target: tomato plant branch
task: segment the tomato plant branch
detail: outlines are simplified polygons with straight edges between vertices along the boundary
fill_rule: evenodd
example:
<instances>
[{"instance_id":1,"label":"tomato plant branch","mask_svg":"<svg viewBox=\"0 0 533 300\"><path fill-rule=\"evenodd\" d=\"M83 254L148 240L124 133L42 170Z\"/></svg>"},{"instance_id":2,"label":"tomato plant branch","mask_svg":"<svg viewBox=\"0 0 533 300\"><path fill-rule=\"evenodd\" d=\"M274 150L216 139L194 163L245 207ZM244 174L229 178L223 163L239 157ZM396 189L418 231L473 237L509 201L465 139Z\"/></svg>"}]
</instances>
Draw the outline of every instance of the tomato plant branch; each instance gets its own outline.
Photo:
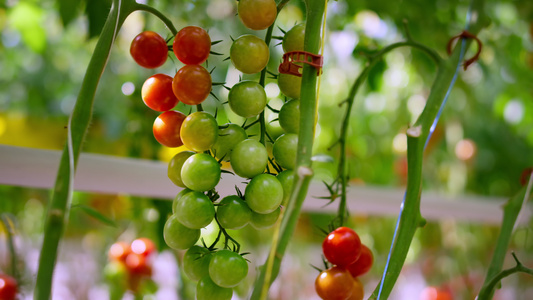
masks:
<instances>
[{"instance_id":1,"label":"tomato plant branch","mask_svg":"<svg viewBox=\"0 0 533 300\"><path fill-rule=\"evenodd\" d=\"M533 276L533 269L525 267L518 259L514 253L511 253L516 263L515 267L504 270L493 276L489 281L485 283L476 299L479 300L488 300L492 299L494 291L498 283L504 278L518 272L525 273Z\"/></svg>"},{"instance_id":2,"label":"tomato plant branch","mask_svg":"<svg viewBox=\"0 0 533 300\"><path fill-rule=\"evenodd\" d=\"M425 108L413 126L407 130L407 144L408 174L405 200L402 206L399 219L399 225L396 239L392 243L388 267L384 273L382 281L374 291L369 299L388 299L402 268L416 230L425 224L420 212L420 203L423 154L427 139L430 134L430 130L438 115L459 65L462 54L471 44L471 40L464 40L464 48L460 45L456 46L448 59L439 62L437 75L432 86ZM476 34L487 24L487 19L483 12L483 0L474 0L471 7L472 15L476 16L469 25L471 33Z\"/></svg>"},{"instance_id":3,"label":"tomato plant branch","mask_svg":"<svg viewBox=\"0 0 533 300\"><path fill-rule=\"evenodd\" d=\"M172 32L173 36L177 36L178 31L173 24L171 20L166 17L165 15L155 8L151 6L139 3L136 3L135 7L133 8L136 10L145 11L150 13L154 15L160 19L169 29Z\"/></svg>"},{"instance_id":4,"label":"tomato plant branch","mask_svg":"<svg viewBox=\"0 0 533 300\"><path fill-rule=\"evenodd\" d=\"M415 48L421 50L433 59L437 65L443 60L434 50L429 48L422 44L413 41L409 34L407 34L407 41L392 44L386 47L369 57L369 59L366 66L357 78L351 88L348 97L339 105L347 104L347 106L342 124L340 136L338 143L340 147L340 155L338 169L338 173L336 181L331 185L335 187L336 194L340 194L340 202L338 210L337 218L340 223L339 226L343 226L344 221L348 214L346 207L347 197L347 189L349 174L347 174L346 165L346 142L349 123L351 112L357 91L368 76L371 69L381 60L384 55L397 48L406 46ZM338 193L338 184L340 184L341 193Z\"/></svg>"},{"instance_id":5,"label":"tomato plant branch","mask_svg":"<svg viewBox=\"0 0 533 300\"><path fill-rule=\"evenodd\" d=\"M252 300L265 299L268 293L268 289L278 274L283 256L291 239L300 214L302 205L306 197L309 184L313 175L311 164L312 148L314 139L317 102L316 86L317 82L317 71L306 63L303 68L300 104L300 127L298 141L297 160L295 170L295 183L287 206L283 212L281 223L279 223L279 240L274 238L271 247L276 248L271 253L263 266L255 283L254 290L251 297ZM318 53L320 41L320 35L326 0L306 0L307 16L304 43L304 50L311 53Z\"/></svg>"},{"instance_id":6,"label":"tomato plant branch","mask_svg":"<svg viewBox=\"0 0 533 300\"><path fill-rule=\"evenodd\" d=\"M58 248L69 214L69 208L72 196L73 179L78 159L85 136L91 120L94 100L97 87L108 60L112 46L119 30L127 16L134 11L136 4L134 0L114 0L110 11L90 61L75 105L69 120L67 130L68 130L67 141L61 158L52 198L45 215L44 236L39 262L34 299L39 300L46 300L50 298L54 268L57 257Z\"/></svg>"},{"instance_id":7,"label":"tomato plant branch","mask_svg":"<svg viewBox=\"0 0 533 300\"><path fill-rule=\"evenodd\" d=\"M518 193L507 201L503 208L503 216L501 230L497 240L496 247L482 287L479 294L479 299L491 299L494 292L494 287L490 284L501 270L506 256L508 247L511 241L513 231L520 212L523 206L522 203L529 201L532 197L532 195L527 193L527 188L524 186ZM518 261L515 257L515 259L518 265Z\"/></svg>"}]
</instances>

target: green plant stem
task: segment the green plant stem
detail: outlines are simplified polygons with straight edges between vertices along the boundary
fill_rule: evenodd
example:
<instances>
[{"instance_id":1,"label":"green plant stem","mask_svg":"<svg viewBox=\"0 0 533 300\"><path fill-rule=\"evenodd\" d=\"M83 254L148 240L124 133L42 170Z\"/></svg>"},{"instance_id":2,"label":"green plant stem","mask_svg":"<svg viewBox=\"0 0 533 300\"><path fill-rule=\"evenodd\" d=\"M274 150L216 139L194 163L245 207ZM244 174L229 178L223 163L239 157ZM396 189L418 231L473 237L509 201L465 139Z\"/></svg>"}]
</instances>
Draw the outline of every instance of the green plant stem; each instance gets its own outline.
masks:
<instances>
[{"instance_id":1,"label":"green plant stem","mask_svg":"<svg viewBox=\"0 0 533 300\"><path fill-rule=\"evenodd\" d=\"M46 300L50 298L54 268L57 257L58 248L69 214L69 207L72 196L73 179L78 159L85 136L90 123L96 89L109 57L111 48L119 29L128 15L132 12L135 2L131 0L114 0L111 9L96 46L88 67L73 111L68 124L68 133L67 142L62 155L51 202L48 207L44 227L44 237L39 262L34 299L39 300Z\"/></svg>"},{"instance_id":2,"label":"green plant stem","mask_svg":"<svg viewBox=\"0 0 533 300\"><path fill-rule=\"evenodd\" d=\"M280 265L285 252L291 239L297 222L299 217L302 205L306 197L308 188L313 174L311 167L311 160L315 129L315 123L317 104L316 86L317 78L317 70L308 65L304 65L303 70L300 109L300 129L299 133L295 183L287 206L283 212L283 214L279 229L279 239L275 238L272 244L273 250L261 270L259 276L255 283L254 290L251 297L252 300L265 299L267 293L270 286L279 273ZM304 50L311 53L318 53L320 41L320 32L325 5L325 1L321 0L306 0L307 16L304 44Z\"/></svg>"},{"instance_id":3,"label":"green plant stem","mask_svg":"<svg viewBox=\"0 0 533 300\"><path fill-rule=\"evenodd\" d=\"M523 206L522 207L522 202L531 200L533 194L529 194L529 199L525 199L527 196L526 192L527 188L524 186L518 193L507 201L503 208L503 218L499 236L496 243L496 247L484 281L484 283L479 293L478 299L492 299L494 292L495 284L500 281L498 280L494 284L492 283L498 275L498 274L502 269L505 258L507 254L508 247L511 241L513 231L519 214ZM520 265L517 260L517 267Z\"/></svg>"},{"instance_id":4,"label":"green plant stem","mask_svg":"<svg viewBox=\"0 0 533 300\"><path fill-rule=\"evenodd\" d=\"M14 223L15 219L11 214L4 213L0 215L0 220L5 230L7 242L8 249L11 262L10 261L11 267L11 276L18 280L19 280L18 270L17 265L17 260L18 262L16 250L14 245L15 225Z\"/></svg>"},{"instance_id":5,"label":"green plant stem","mask_svg":"<svg viewBox=\"0 0 533 300\"><path fill-rule=\"evenodd\" d=\"M389 266L383 280L383 286L379 299L387 299L391 292L401 271L416 230L425 224L420 212L421 179L423 156L426 141L433 123L444 100L457 68L461 54L460 42L458 43L449 58L439 63L438 72L431 89L425 108L413 126L407 130L407 143L408 175L405 199L402 209L397 236L390 254ZM483 11L483 0L474 0L472 4L472 15L477 16L470 25L470 32L475 35L488 23ZM380 289L380 285L378 285L369 299L377 299ZM465 52L472 41L466 40Z\"/></svg>"},{"instance_id":6,"label":"green plant stem","mask_svg":"<svg viewBox=\"0 0 533 300\"><path fill-rule=\"evenodd\" d=\"M143 4L139 3L136 3L134 10L139 10L148 12L156 16L157 17L167 26L174 36L177 35L178 31L170 20L165 15L155 8L148 5Z\"/></svg>"},{"instance_id":7,"label":"green plant stem","mask_svg":"<svg viewBox=\"0 0 533 300\"><path fill-rule=\"evenodd\" d=\"M438 66L441 63L442 59L436 52L431 49L408 38L408 41L395 43L384 48L370 57L364 69L356 79L350 90L349 94L345 100L340 105L347 103L347 107L345 113L342 123L340 137L338 142L340 146L340 152L338 172L338 179L341 185L340 201L338 211L337 218L340 223L339 226L343 226L345 219L348 215L346 206L347 198L347 182L349 174L347 174L346 165L346 142L351 112L357 92L362 84L366 79L371 69L381 60L384 55L397 48L406 46L421 50L433 59Z\"/></svg>"},{"instance_id":8,"label":"green plant stem","mask_svg":"<svg viewBox=\"0 0 533 300\"><path fill-rule=\"evenodd\" d=\"M516 265L515 267L504 270L496 274L490 279L486 276L486 281L483 286L476 300L488 300L492 299L495 289L498 283L504 278L518 272L525 273L533 276L533 270L522 265L520 261L519 261L514 253L512 253L514 260L515 258Z\"/></svg>"}]
</instances>

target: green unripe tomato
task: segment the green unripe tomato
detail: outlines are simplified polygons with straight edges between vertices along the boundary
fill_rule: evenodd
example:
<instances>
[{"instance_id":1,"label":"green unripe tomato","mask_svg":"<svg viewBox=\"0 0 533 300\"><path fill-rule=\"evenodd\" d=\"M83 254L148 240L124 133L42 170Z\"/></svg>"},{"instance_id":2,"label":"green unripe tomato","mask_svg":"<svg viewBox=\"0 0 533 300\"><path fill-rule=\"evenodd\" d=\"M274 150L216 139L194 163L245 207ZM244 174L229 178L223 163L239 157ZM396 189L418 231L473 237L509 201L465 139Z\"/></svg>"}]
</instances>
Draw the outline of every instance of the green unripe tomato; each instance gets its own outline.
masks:
<instances>
[{"instance_id":1,"label":"green unripe tomato","mask_svg":"<svg viewBox=\"0 0 533 300\"><path fill-rule=\"evenodd\" d=\"M223 228L236 230L242 228L248 224L252 216L252 212L248 205L239 197L235 195L231 195L226 197L222 199L217 207L217 218Z\"/></svg>"},{"instance_id":2,"label":"green unripe tomato","mask_svg":"<svg viewBox=\"0 0 533 300\"><path fill-rule=\"evenodd\" d=\"M204 277L209 275L209 264L212 256L210 251L206 248L200 246L194 245L185 252L183 259L183 270L189 279L193 281L198 281Z\"/></svg>"},{"instance_id":3,"label":"green unripe tomato","mask_svg":"<svg viewBox=\"0 0 533 300\"><path fill-rule=\"evenodd\" d=\"M274 143L273 148L273 155L276 162L282 167L286 169L295 169L297 151L298 141L298 135L293 133L288 133L278 137Z\"/></svg>"},{"instance_id":4,"label":"green unripe tomato","mask_svg":"<svg viewBox=\"0 0 533 300\"><path fill-rule=\"evenodd\" d=\"M175 213L177 208L177 206L182 196L190 192L192 192L192 190L185 188L177 194L173 201L172 206L172 213Z\"/></svg>"},{"instance_id":5,"label":"green unripe tomato","mask_svg":"<svg viewBox=\"0 0 533 300\"><path fill-rule=\"evenodd\" d=\"M282 205L286 206L290 197L292 190L294 182L294 171L292 170L284 170L275 177L281 182L283 189L283 198Z\"/></svg>"},{"instance_id":6,"label":"green unripe tomato","mask_svg":"<svg viewBox=\"0 0 533 300\"><path fill-rule=\"evenodd\" d=\"M247 276L248 270L248 265L245 259L238 253L225 249L216 252L211 259L209 266L209 274L214 283L220 287L231 288L236 286Z\"/></svg>"},{"instance_id":7,"label":"green unripe tomato","mask_svg":"<svg viewBox=\"0 0 533 300\"><path fill-rule=\"evenodd\" d=\"M229 161L231 152L236 145L240 142L248 138L248 136L244 128L236 124L230 123L221 126L219 130L219 136L217 140L211 149L216 158L220 160Z\"/></svg>"},{"instance_id":8,"label":"green unripe tomato","mask_svg":"<svg viewBox=\"0 0 533 300\"><path fill-rule=\"evenodd\" d=\"M250 222L250 224L254 229L261 230L269 228L273 226L277 221L279 217L281 212L281 208L279 206L277 209L270 213L265 214L261 214L254 212L252 212L252 218Z\"/></svg>"},{"instance_id":9,"label":"green unripe tomato","mask_svg":"<svg viewBox=\"0 0 533 300\"><path fill-rule=\"evenodd\" d=\"M282 45L284 52L300 51L304 50L305 23L301 23L294 26L287 32L283 38Z\"/></svg>"},{"instance_id":10,"label":"green unripe tomato","mask_svg":"<svg viewBox=\"0 0 533 300\"><path fill-rule=\"evenodd\" d=\"M245 189L245 199L249 207L256 213L265 214L271 213L277 209L283 200L283 188L280 182L274 176L266 173L255 176L248 184Z\"/></svg>"},{"instance_id":11,"label":"green unripe tomato","mask_svg":"<svg viewBox=\"0 0 533 300\"><path fill-rule=\"evenodd\" d=\"M266 67L269 59L269 48L263 40L253 35L247 34L241 36L234 41L230 49L230 60L236 69L246 74L251 74L258 73Z\"/></svg>"},{"instance_id":12,"label":"green unripe tomato","mask_svg":"<svg viewBox=\"0 0 533 300\"><path fill-rule=\"evenodd\" d=\"M252 178L264 172L268 162L268 153L264 145L259 142L259 141L251 139L246 139L235 146L231 153L230 161L233 171L238 175L245 178Z\"/></svg>"},{"instance_id":13,"label":"green unripe tomato","mask_svg":"<svg viewBox=\"0 0 533 300\"><path fill-rule=\"evenodd\" d=\"M281 108L279 114L279 123L283 130L287 133L299 133L300 111L300 100L292 99L284 104Z\"/></svg>"},{"instance_id":14,"label":"green unripe tomato","mask_svg":"<svg viewBox=\"0 0 533 300\"><path fill-rule=\"evenodd\" d=\"M300 99L302 77L290 74L280 73L278 76L278 86L280 90L283 94L289 98L296 99Z\"/></svg>"},{"instance_id":15,"label":"green unripe tomato","mask_svg":"<svg viewBox=\"0 0 533 300\"><path fill-rule=\"evenodd\" d=\"M220 165L214 157L204 153L196 153L187 159L183 165L181 172L182 180L186 187L194 191L204 192L212 189L219 183L221 176L221 170Z\"/></svg>"},{"instance_id":16,"label":"green unripe tomato","mask_svg":"<svg viewBox=\"0 0 533 300\"><path fill-rule=\"evenodd\" d=\"M185 188L185 186L182 180L181 175L181 170L184 163L187 159L195 153L191 151L184 151L177 153L170 161L168 165L167 174L170 180L177 186Z\"/></svg>"},{"instance_id":17,"label":"green unripe tomato","mask_svg":"<svg viewBox=\"0 0 533 300\"><path fill-rule=\"evenodd\" d=\"M215 209L213 204L207 196L201 192L194 191L184 194L178 202L175 215L182 224L193 229L200 229L205 227L211 223L215 215Z\"/></svg>"},{"instance_id":18,"label":"green unripe tomato","mask_svg":"<svg viewBox=\"0 0 533 300\"><path fill-rule=\"evenodd\" d=\"M230 288L221 287L214 283L210 276L206 276L199 280L196 289L196 300L231 300L233 292L234 291Z\"/></svg>"},{"instance_id":19,"label":"green unripe tomato","mask_svg":"<svg viewBox=\"0 0 533 300\"><path fill-rule=\"evenodd\" d=\"M176 215L171 215L167 220L164 227L163 236L166 243L170 248L177 250L183 250L187 249L191 247L197 242L199 238L201 233L201 229L192 229L185 226L179 222Z\"/></svg>"},{"instance_id":20,"label":"green unripe tomato","mask_svg":"<svg viewBox=\"0 0 533 300\"><path fill-rule=\"evenodd\" d=\"M216 141L218 137L218 125L216 120L210 113L199 111L191 114L186 117L182 124L180 131L181 140L186 147L197 152L202 152L210 149L211 147Z\"/></svg>"},{"instance_id":21,"label":"green unripe tomato","mask_svg":"<svg viewBox=\"0 0 533 300\"><path fill-rule=\"evenodd\" d=\"M264 109L267 103L267 96L263 87L258 83L254 81L247 81L242 81L234 85L230 90L228 96L228 102L233 112L242 117L249 118L259 115Z\"/></svg>"}]
</instances>

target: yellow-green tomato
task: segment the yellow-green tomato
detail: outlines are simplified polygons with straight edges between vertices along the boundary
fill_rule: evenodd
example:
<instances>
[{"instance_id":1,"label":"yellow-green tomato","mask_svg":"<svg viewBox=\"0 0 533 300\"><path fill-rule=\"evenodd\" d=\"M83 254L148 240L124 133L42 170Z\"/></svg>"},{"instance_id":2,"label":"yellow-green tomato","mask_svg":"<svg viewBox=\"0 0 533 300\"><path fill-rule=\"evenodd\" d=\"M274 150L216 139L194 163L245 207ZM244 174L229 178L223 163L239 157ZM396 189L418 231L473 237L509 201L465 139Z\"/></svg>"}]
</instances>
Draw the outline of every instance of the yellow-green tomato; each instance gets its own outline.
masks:
<instances>
[{"instance_id":1,"label":"yellow-green tomato","mask_svg":"<svg viewBox=\"0 0 533 300\"><path fill-rule=\"evenodd\" d=\"M248 270L248 265L245 259L239 254L229 250L225 249L216 252L211 259L209 266L209 274L214 283L220 287L231 288L237 286L247 276Z\"/></svg>"},{"instance_id":2,"label":"yellow-green tomato","mask_svg":"<svg viewBox=\"0 0 533 300\"><path fill-rule=\"evenodd\" d=\"M206 112L201 111L195 112L186 117L182 124L180 131L181 140L186 147L197 152L202 152L210 149L216 141L218 137L218 125L216 119L210 114Z\"/></svg>"},{"instance_id":3,"label":"yellow-green tomato","mask_svg":"<svg viewBox=\"0 0 533 300\"><path fill-rule=\"evenodd\" d=\"M245 34L236 39L233 43L230 49L230 60L236 69L246 74L254 74L259 72L265 68L269 59L269 49L264 41L256 36L248 34Z\"/></svg>"},{"instance_id":4,"label":"yellow-green tomato","mask_svg":"<svg viewBox=\"0 0 533 300\"><path fill-rule=\"evenodd\" d=\"M246 27L255 30L262 30L267 28L273 24L276 18L277 14L277 6L275 0L240 0L238 3L238 14L241 20Z\"/></svg>"},{"instance_id":5,"label":"yellow-green tomato","mask_svg":"<svg viewBox=\"0 0 533 300\"><path fill-rule=\"evenodd\" d=\"M267 103L267 97L264 88L258 83L254 81L245 80L234 85L230 90L228 96L228 103L233 112L242 117L249 118L259 115L264 109Z\"/></svg>"},{"instance_id":6,"label":"yellow-green tomato","mask_svg":"<svg viewBox=\"0 0 533 300\"><path fill-rule=\"evenodd\" d=\"M302 77L290 74L280 73L278 77L278 86L283 94L289 98L296 99L300 99Z\"/></svg>"},{"instance_id":7,"label":"yellow-green tomato","mask_svg":"<svg viewBox=\"0 0 533 300\"><path fill-rule=\"evenodd\" d=\"M282 205L287 205L289 199L292 191L294 179L294 170L284 170L275 177L279 180L283 187L283 198Z\"/></svg>"},{"instance_id":8,"label":"yellow-green tomato","mask_svg":"<svg viewBox=\"0 0 533 300\"><path fill-rule=\"evenodd\" d=\"M248 138L248 136L244 128L236 124L230 123L222 125L219 129L219 136L217 140L211 149L216 158L220 160L229 161L231 152L236 145L240 142Z\"/></svg>"},{"instance_id":9,"label":"yellow-green tomato","mask_svg":"<svg viewBox=\"0 0 533 300\"><path fill-rule=\"evenodd\" d=\"M200 229L192 229L185 226L179 222L176 215L171 215L167 220L164 227L163 236L166 243L170 248L177 250L183 250L187 249L191 247L197 242L199 238L201 233Z\"/></svg>"},{"instance_id":10,"label":"yellow-green tomato","mask_svg":"<svg viewBox=\"0 0 533 300\"><path fill-rule=\"evenodd\" d=\"M304 49L305 26L305 23L301 23L292 27L285 35L282 42L282 45L284 52L301 51L305 50Z\"/></svg>"},{"instance_id":11,"label":"yellow-green tomato","mask_svg":"<svg viewBox=\"0 0 533 300\"><path fill-rule=\"evenodd\" d=\"M222 287L215 284L209 275L207 275L198 281L196 289L196 300L232 300L233 289L229 288Z\"/></svg>"},{"instance_id":12,"label":"yellow-green tomato","mask_svg":"<svg viewBox=\"0 0 533 300\"><path fill-rule=\"evenodd\" d=\"M170 180L176 185L180 187L185 187L181 178L181 169L184 163L188 158L194 154L196 154L192 151L184 151L177 153L170 161L168 165L167 174Z\"/></svg>"},{"instance_id":13,"label":"yellow-green tomato","mask_svg":"<svg viewBox=\"0 0 533 300\"><path fill-rule=\"evenodd\" d=\"M221 225L226 229L231 229L236 230L242 228L248 224L252 216L252 212L246 202L239 197L235 195L231 195L222 199L217 207L217 218Z\"/></svg>"},{"instance_id":14,"label":"yellow-green tomato","mask_svg":"<svg viewBox=\"0 0 533 300\"><path fill-rule=\"evenodd\" d=\"M238 175L245 178L252 178L264 172L268 162L268 153L264 145L258 141L253 139L246 139L235 146L231 153L230 161L233 171Z\"/></svg>"},{"instance_id":15,"label":"yellow-green tomato","mask_svg":"<svg viewBox=\"0 0 533 300\"><path fill-rule=\"evenodd\" d=\"M277 209L270 213L265 214L261 214L254 212L252 212L252 217L250 223L251 226L255 229L260 230L267 229L273 226L277 221L279 217L281 212L281 208L279 206Z\"/></svg>"},{"instance_id":16,"label":"yellow-green tomato","mask_svg":"<svg viewBox=\"0 0 533 300\"><path fill-rule=\"evenodd\" d=\"M181 223L186 226L193 229L200 229L209 225L214 218L215 214L215 209L213 204L209 198L204 193L193 191L182 196L177 205L175 214L180 222Z\"/></svg>"},{"instance_id":17,"label":"yellow-green tomato","mask_svg":"<svg viewBox=\"0 0 533 300\"><path fill-rule=\"evenodd\" d=\"M209 263L211 259L211 253L209 249L196 245L188 249L184 255L183 260L183 270L189 279L193 281L198 281L204 277L209 275Z\"/></svg>"}]
</instances>

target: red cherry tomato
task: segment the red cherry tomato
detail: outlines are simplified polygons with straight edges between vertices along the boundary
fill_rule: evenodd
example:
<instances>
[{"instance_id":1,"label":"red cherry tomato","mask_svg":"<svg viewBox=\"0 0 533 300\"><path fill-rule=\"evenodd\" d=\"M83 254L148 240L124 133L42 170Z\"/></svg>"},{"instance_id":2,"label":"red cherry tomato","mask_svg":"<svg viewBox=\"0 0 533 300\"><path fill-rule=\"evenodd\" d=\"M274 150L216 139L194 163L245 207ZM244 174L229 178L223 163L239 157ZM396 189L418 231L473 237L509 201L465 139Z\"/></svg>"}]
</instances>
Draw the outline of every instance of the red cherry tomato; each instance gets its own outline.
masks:
<instances>
[{"instance_id":1,"label":"red cherry tomato","mask_svg":"<svg viewBox=\"0 0 533 300\"><path fill-rule=\"evenodd\" d=\"M317 293L322 299L327 300L344 300L348 299L352 295L355 283L354 279L346 269L338 266L335 266L322 272L318 276L315 281L315 289Z\"/></svg>"},{"instance_id":2,"label":"red cherry tomato","mask_svg":"<svg viewBox=\"0 0 533 300\"><path fill-rule=\"evenodd\" d=\"M365 245L361 245L361 253L358 259L353 263L347 266L346 267L350 273L351 273L354 278L362 275L368 272L372 266L373 264L373 255L370 249L366 246Z\"/></svg>"},{"instance_id":3,"label":"red cherry tomato","mask_svg":"<svg viewBox=\"0 0 533 300\"><path fill-rule=\"evenodd\" d=\"M157 117L153 125L153 132L154 136L158 142L167 147L178 147L184 144L183 143L180 137L180 132L181 126L186 117L183 113L176 111L171 110L163 113Z\"/></svg>"},{"instance_id":4,"label":"red cherry tomato","mask_svg":"<svg viewBox=\"0 0 533 300\"><path fill-rule=\"evenodd\" d=\"M136 36L132 42L130 49L130 53L132 57L140 66L153 69L159 67L164 64L168 56L168 48L165 40L158 34L154 32L150 31L145 31Z\"/></svg>"},{"instance_id":5,"label":"red cherry tomato","mask_svg":"<svg viewBox=\"0 0 533 300\"><path fill-rule=\"evenodd\" d=\"M173 77L163 74L155 74L147 79L144 83L142 87L141 93L143 101L148 107L156 111L164 112L169 110L173 108L178 103L178 99L174 94L172 87Z\"/></svg>"},{"instance_id":6,"label":"red cherry tomato","mask_svg":"<svg viewBox=\"0 0 533 300\"><path fill-rule=\"evenodd\" d=\"M173 91L177 98L182 102L189 105L197 105L204 101L210 93L212 86L212 81L210 73L204 68L198 65L186 65L177 72L173 80Z\"/></svg>"},{"instance_id":7,"label":"red cherry tomato","mask_svg":"<svg viewBox=\"0 0 533 300\"><path fill-rule=\"evenodd\" d=\"M134 274L138 274L150 276L152 273L152 269L148 262L147 258L144 255L135 253L131 253L126 257L125 264L128 271Z\"/></svg>"},{"instance_id":8,"label":"red cherry tomato","mask_svg":"<svg viewBox=\"0 0 533 300\"><path fill-rule=\"evenodd\" d=\"M16 280L10 276L9 276L5 274L0 274L0 299L5 300L14 300L16 299L16 295L18 291L18 286Z\"/></svg>"},{"instance_id":9,"label":"red cherry tomato","mask_svg":"<svg viewBox=\"0 0 533 300\"><path fill-rule=\"evenodd\" d=\"M134 253L142 255L146 257L153 253L155 250L155 245L150 239L146 238L138 238L131 243L131 251Z\"/></svg>"},{"instance_id":10,"label":"red cherry tomato","mask_svg":"<svg viewBox=\"0 0 533 300\"><path fill-rule=\"evenodd\" d=\"M361 251L361 242L359 236L352 229L345 227L339 227L330 233L323 242L322 247L325 258L334 265L343 266L347 266L355 262L359 258Z\"/></svg>"},{"instance_id":11,"label":"red cherry tomato","mask_svg":"<svg viewBox=\"0 0 533 300\"><path fill-rule=\"evenodd\" d=\"M178 32L173 43L173 50L177 58L184 64L200 64L206 61L210 53L211 45L211 40L207 31L202 28L195 26L187 26Z\"/></svg>"},{"instance_id":12,"label":"red cherry tomato","mask_svg":"<svg viewBox=\"0 0 533 300\"><path fill-rule=\"evenodd\" d=\"M113 244L112 244L109 250L108 255L110 259L111 260L124 262L127 256L127 255L131 253L131 249L129 244L125 242L121 241L119 241Z\"/></svg>"}]
</instances>

